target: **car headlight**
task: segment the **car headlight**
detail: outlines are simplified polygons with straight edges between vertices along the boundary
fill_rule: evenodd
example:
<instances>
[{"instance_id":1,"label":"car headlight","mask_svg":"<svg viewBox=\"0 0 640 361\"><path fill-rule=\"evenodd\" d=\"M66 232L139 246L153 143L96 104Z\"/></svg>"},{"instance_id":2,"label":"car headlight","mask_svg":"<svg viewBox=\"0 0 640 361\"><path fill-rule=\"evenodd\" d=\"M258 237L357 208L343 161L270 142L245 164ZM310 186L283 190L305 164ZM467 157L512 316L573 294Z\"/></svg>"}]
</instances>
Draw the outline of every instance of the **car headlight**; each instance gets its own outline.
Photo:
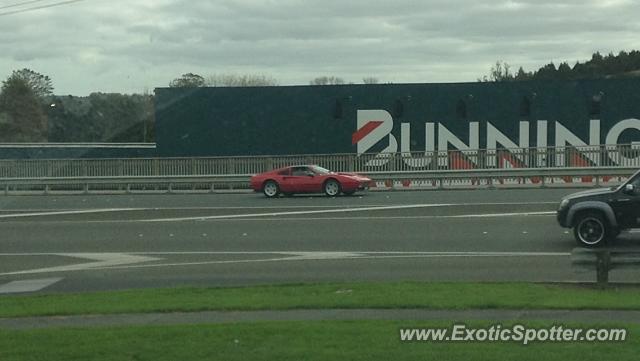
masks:
<instances>
[{"instance_id":1,"label":"car headlight","mask_svg":"<svg viewBox=\"0 0 640 361\"><path fill-rule=\"evenodd\" d=\"M562 209L569 205L570 200L568 199L563 199L560 204L559 207L559 209Z\"/></svg>"}]
</instances>

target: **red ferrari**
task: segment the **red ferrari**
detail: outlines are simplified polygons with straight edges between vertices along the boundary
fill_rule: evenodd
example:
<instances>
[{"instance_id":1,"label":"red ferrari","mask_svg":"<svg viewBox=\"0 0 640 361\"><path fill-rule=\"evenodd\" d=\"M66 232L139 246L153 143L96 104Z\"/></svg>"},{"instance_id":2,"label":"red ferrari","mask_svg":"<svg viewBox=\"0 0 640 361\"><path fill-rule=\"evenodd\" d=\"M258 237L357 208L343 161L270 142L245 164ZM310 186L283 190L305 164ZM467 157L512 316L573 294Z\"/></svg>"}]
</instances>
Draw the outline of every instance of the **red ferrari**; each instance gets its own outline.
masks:
<instances>
[{"instance_id":1,"label":"red ferrari","mask_svg":"<svg viewBox=\"0 0 640 361\"><path fill-rule=\"evenodd\" d=\"M251 181L251 186L254 191L259 192L263 192L269 198L278 196L281 193L288 196L298 193L324 193L328 196L338 196L341 192L347 195L351 195L360 190L368 189L372 179L353 173L333 172L324 168L314 165L303 165L301 166L293 166L282 168L252 176Z\"/></svg>"}]
</instances>

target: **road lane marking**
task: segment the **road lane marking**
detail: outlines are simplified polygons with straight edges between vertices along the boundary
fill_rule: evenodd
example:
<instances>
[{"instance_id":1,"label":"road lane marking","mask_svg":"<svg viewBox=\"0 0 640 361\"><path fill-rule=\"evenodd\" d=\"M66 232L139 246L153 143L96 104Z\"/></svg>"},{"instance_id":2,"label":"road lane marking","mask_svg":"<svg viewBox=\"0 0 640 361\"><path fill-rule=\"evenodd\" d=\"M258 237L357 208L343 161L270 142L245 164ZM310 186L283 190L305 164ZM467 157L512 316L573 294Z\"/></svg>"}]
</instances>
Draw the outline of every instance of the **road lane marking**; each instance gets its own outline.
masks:
<instances>
[{"instance_id":1,"label":"road lane marking","mask_svg":"<svg viewBox=\"0 0 640 361\"><path fill-rule=\"evenodd\" d=\"M14 281L1 285L0 286L0 294L22 293L31 292L35 292L43 289L49 286L62 280L64 278L47 278L43 279L39 279L25 280Z\"/></svg>"},{"instance_id":2,"label":"road lane marking","mask_svg":"<svg viewBox=\"0 0 640 361\"><path fill-rule=\"evenodd\" d=\"M78 221L96 223L118 223L141 222L171 222L201 220L234 219L256 217L269 217L293 215L301 215L374 211L426 208L450 207L486 206L519 205L523 204L518 202L493 202L489 203L445 203L423 204L393 205L338 206L324 205L290 206L230 207L174 207L164 208L160 207L138 208L110 208L48 211L36 212L26 212L19 210L12 210L19 213L0 214L0 219L29 218L34 217L107 213L173 210L205 210L228 209L312 209L308 210L239 214L218 215L206 216L173 217L146 219L100 220L76 220L56 221L69 223ZM557 202L528 202L529 205L539 205L553 204ZM482 217L482 214L470 216ZM496 216L488 213L487 217ZM537 212L529 212L528 214L534 214Z\"/></svg>"},{"instance_id":3,"label":"road lane marking","mask_svg":"<svg viewBox=\"0 0 640 361\"><path fill-rule=\"evenodd\" d=\"M254 254L265 254L284 255L284 256L260 259L223 260L173 263L161 263L121 266L102 268L103 269L128 269L189 266L196 266L222 264L235 264L277 262L304 261L333 260L376 259L407 258L439 258L444 257L448 258L457 257L556 257L569 257L571 253L553 252L314 252L293 252L288 251L284 252L211 252L208 254L232 254L236 255L241 254L249 255Z\"/></svg>"},{"instance_id":4,"label":"road lane marking","mask_svg":"<svg viewBox=\"0 0 640 361\"><path fill-rule=\"evenodd\" d=\"M333 217L288 217L268 218L264 217L258 218L254 217L244 218L239 217L233 218L228 218L206 219L206 221L308 221L329 220L333 221L338 220L401 220L424 219L430 219L485 218L513 217L526 216L556 216L556 211L545 211L541 212L503 213L481 214L447 215L403 216L355 216ZM147 222L151 220L131 220L130 222ZM101 223L109 223L113 221L94 221ZM201 216L193 220L203 220Z\"/></svg>"},{"instance_id":5,"label":"road lane marking","mask_svg":"<svg viewBox=\"0 0 640 361\"><path fill-rule=\"evenodd\" d=\"M87 214L93 213L97 213L120 212L124 211L145 210L141 208L137 209L127 208L109 208L105 209L98 209L76 210L50 211L44 212L22 213L0 214L0 219L5 218L11 218L34 217L41 216L64 215Z\"/></svg>"},{"instance_id":6,"label":"road lane marking","mask_svg":"<svg viewBox=\"0 0 640 361\"><path fill-rule=\"evenodd\" d=\"M455 204L446 203L442 204L424 204L398 205L379 207L369 207L347 208L322 210L300 211L279 212L259 213L240 214L205 216L180 217L147 219L135 220L132 222L169 222L192 221L218 220L270 217L298 215L348 213L370 211L377 211L398 210L424 208L449 207L454 206L470 206L479 204ZM556 214L556 211L541 211L541 212L499 213L463 215L442 216L438 216L443 218L480 217L518 216L523 215L545 215Z\"/></svg>"},{"instance_id":7,"label":"road lane marking","mask_svg":"<svg viewBox=\"0 0 640 361\"><path fill-rule=\"evenodd\" d=\"M319 210L299 211L278 212L258 213L222 215L206 216L184 217L166 218L146 219L138 220L138 222L174 222L200 220L231 219L253 217L272 217L284 215L300 215L317 214L340 213L346 213L368 211L390 210L424 208L448 206L451 206L455 204L414 204L412 205L404 205L384 206L346 208Z\"/></svg>"},{"instance_id":8,"label":"road lane marking","mask_svg":"<svg viewBox=\"0 0 640 361\"><path fill-rule=\"evenodd\" d=\"M469 258L512 257L569 257L572 253L564 252L491 252L469 251L430 251L426 252L418 251L175 251L173 252L142 252L108 253L2 253L0 256L39 256L48 255L100 259L104 261L65 266L4 273L0 275L9 275L35 273L66 272L101 270L112 270L175 267L191 266L277 262L333 260L374 259L407 258L442 258L465 257ZM155 263L149 264L144 262L165 259L156 257L172 255L256 255L273 256L264 258L225 260L175 262Z\"/></svg>"},{"instance_id":9,"label":"road lane marking","mask_svg":"<svg viewBox=\"0 0 640 361\"><path fill-rule=\"evenodd\" d=\"M59 256L86 259L92 260L92 262L77 263L75 264L34 269L1 273L0 276L29 274L48 273L75 271L81 271L91 269L97 269L114 266L126 265L161 260L160 258L124 253L43 253L42 255ZM31 254L13 254L13 256L23 256ZM6 256L12 254L0 254L0 256Z\"/></svg>"}]
</instances>

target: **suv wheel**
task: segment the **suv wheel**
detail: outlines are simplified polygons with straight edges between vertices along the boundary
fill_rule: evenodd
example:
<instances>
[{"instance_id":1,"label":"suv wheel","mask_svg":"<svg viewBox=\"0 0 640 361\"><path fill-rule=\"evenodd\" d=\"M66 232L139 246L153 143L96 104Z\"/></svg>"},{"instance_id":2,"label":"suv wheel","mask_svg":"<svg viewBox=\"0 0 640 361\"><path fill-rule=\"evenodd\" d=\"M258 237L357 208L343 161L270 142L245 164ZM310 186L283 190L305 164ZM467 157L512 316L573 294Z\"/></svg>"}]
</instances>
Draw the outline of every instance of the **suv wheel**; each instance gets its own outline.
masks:
<instances>
[{"instance_id":1,"label":"suv wheel","mask_svg":"<svg viewBox=\"0 0 640 361\"><path fill-rule=\"evenodd\" d=\"M574 235L576 240L580 245L588 247L595 247L604 244L611 237L612 233L611 228L608 223L601 214L595 213L584 213L577 218L574 228Z\"/></svg>"}]
</instances>

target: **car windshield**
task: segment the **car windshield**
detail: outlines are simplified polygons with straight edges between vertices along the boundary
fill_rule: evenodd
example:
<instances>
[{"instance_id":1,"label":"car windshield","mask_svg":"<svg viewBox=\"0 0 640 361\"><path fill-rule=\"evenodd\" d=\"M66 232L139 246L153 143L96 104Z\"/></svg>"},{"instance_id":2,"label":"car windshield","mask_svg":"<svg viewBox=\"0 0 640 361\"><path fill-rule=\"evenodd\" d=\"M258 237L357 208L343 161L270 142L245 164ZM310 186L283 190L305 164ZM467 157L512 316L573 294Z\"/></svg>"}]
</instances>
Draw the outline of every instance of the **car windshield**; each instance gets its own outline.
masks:
<instances>
[{"instance_id":1,"label":"car windshield","mask_svg":"<svg viewBox=\"0 0 640 361\"><path fill-rule=\"evenodd\" d=\"M612 190L618 191L622 189L628 184L632 184L637 187L639 187L640 185L640 170L639 170L630 177L627 181L623 182L619 185L611 187Z\"/></svg>"},{"instance_id":2,"label":"car windshield","mask_svg":"<svg viewBox=\"0 0 640 361\"><path fill-rule=\"evenodd\" d=\"M319 174L328 174L333 172L329 170L319 166L313 166L309 167L316 173Z\"/></svg>"}]
</instances>

